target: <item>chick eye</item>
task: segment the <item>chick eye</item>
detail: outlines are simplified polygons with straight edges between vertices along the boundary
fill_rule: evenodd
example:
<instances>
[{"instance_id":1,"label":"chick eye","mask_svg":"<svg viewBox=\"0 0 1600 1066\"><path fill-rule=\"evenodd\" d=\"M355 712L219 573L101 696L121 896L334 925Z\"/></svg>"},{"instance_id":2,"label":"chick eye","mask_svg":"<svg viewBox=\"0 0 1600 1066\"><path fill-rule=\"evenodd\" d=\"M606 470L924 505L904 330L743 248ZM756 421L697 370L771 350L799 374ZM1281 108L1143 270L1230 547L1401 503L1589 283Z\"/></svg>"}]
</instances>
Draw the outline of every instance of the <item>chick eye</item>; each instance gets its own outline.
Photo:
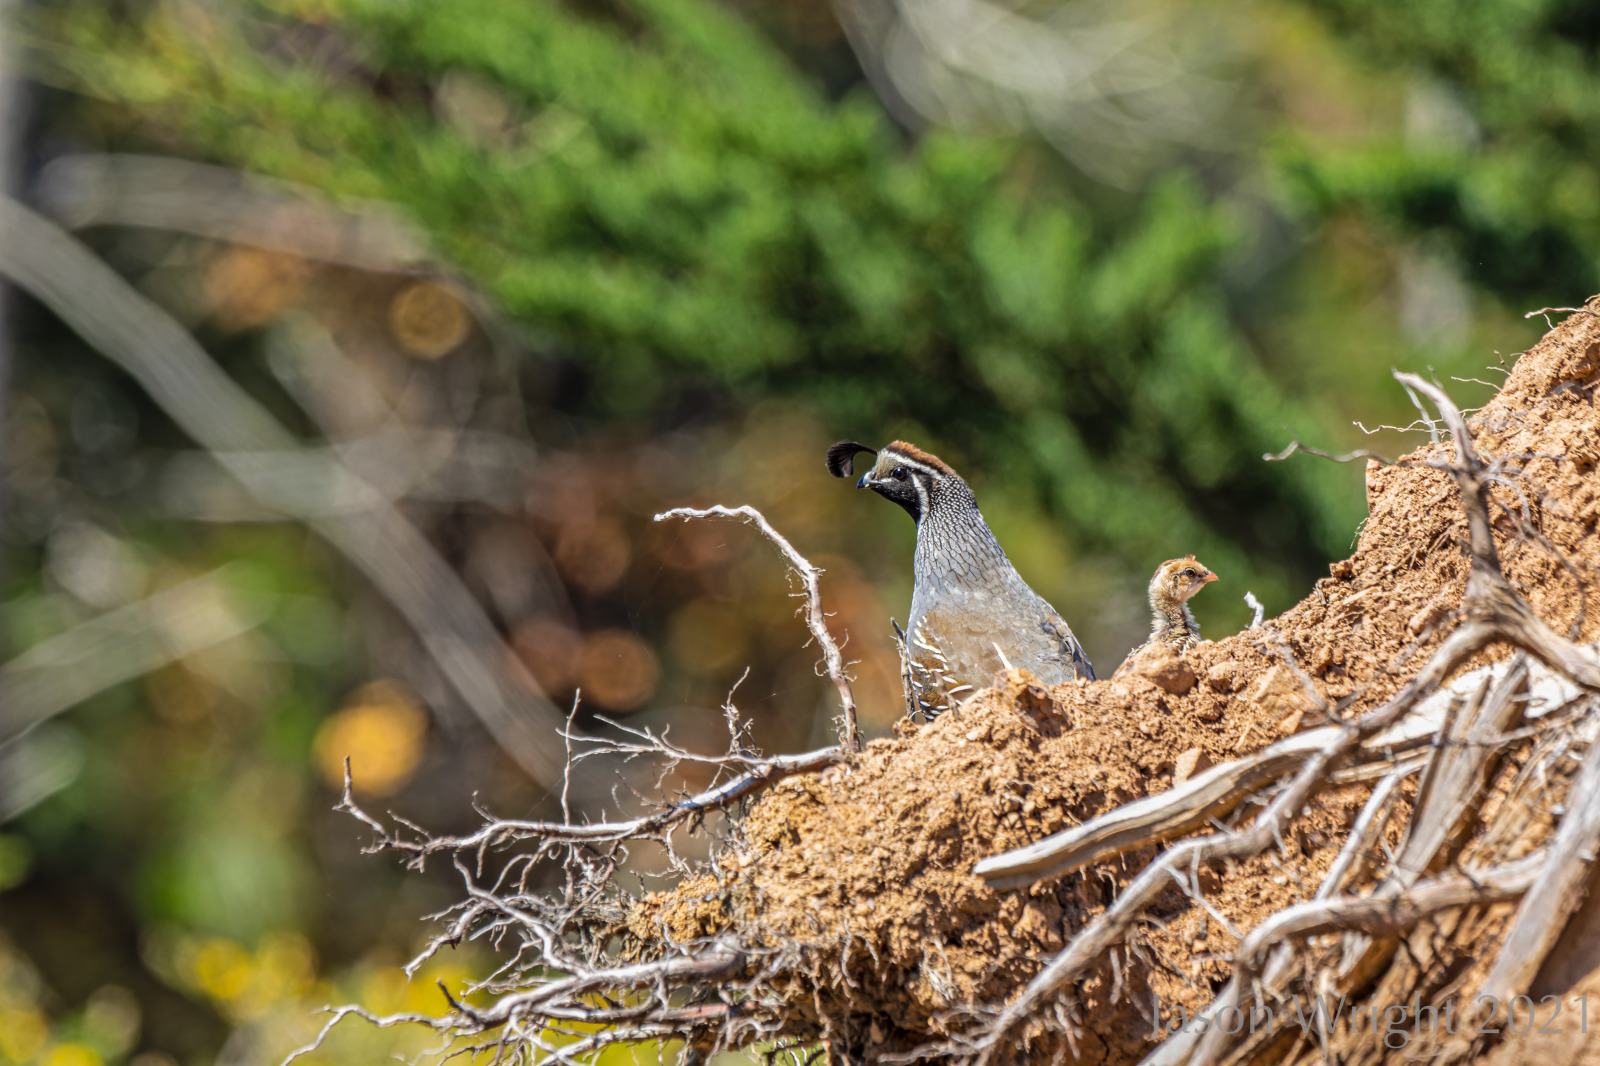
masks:
<instances>
[{"instance_id":1,"label":"chick eye","mask_svg":"<svg viewBox=\"0 0 1600 1066\"><path fill-rule=\"evenodd\" d=\"M907 475L905 468L901 467L895 467L891 472L891 477L897 480L904 480Z\"/></svg>"},{"instance_id":2,"label":"chick eye","mask_svg":"<svg viewBox=\"0 0 1600 1066\"><path fill-rule=\"evenodd\" d=\"M1197 576L1197 571L1192 568L1185 568L1180 572L1180 576L1190 578Z\"/></svg>"}]
</instances>

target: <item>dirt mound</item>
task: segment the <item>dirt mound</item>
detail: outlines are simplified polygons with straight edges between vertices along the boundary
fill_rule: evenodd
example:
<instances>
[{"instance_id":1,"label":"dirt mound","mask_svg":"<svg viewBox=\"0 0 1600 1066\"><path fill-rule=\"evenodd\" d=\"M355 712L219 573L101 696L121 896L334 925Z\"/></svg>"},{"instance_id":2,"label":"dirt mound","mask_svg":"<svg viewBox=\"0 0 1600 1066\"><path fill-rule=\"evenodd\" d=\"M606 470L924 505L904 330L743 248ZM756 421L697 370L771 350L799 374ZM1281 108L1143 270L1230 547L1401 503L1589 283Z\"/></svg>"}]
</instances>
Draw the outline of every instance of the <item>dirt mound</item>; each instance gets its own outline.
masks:
<instances>
[{"instance_id":1,"label":"dirt mound","mask_svg":"<svg viewBox=\"0 0 1600 1066\"><path fill-rule=\"evenodd\" d=\"M705 934L719 921L746 943L771 950L773 988L792 1005L794 1035L810 1034L868 1060L904 1053L942 1035L965 1033L1015 993L1156 854L1153 846L1026 889L997 891L970 872L978 860L1040 839L1292 734L1377 705L1398 691L1452 627L1467 578L1466 522L1454 481L1424 463L1449 453L1429 443L1397 466L1367 469L1369 516L1353 557L1336 563L1304 601L1262 627L1203 644L1182 660L1158 660L1131 677L1045 689L1020 672L1006 672L957 712L869 745L853 764L776 785L752 804L713 884L702 879L646 901L653 922ZM1220 869L1199 870L1204 905L1175 887L1160 899L1137 935L1102 959L1074 991L1073 1026L1042 1018L1031 1025L1028 1059L1134 1063L1152 1050L1156 996L1162 1011L1201 1009L1229 974L1237 935L1316 889L1373 786L1357 782L1323 791L1293 824L1284 848ZM1480 452L1503 463L1509 482L1495 489L1494 528L1505 574L1547 623L1594 641L1600 618L1584 614L1583 581L1600 562L1600 417L1593 387L1600 382L1600 316L1575 314L1519 359L1501 393L1471 422ZM1473 935L1491 939L1500 926L1490 921ZM1400 787L1402 808L1415 790L1415 778ZM1358 872L1349 887L1371 885L1370 872Z\"/></svg>"}]
</instances>

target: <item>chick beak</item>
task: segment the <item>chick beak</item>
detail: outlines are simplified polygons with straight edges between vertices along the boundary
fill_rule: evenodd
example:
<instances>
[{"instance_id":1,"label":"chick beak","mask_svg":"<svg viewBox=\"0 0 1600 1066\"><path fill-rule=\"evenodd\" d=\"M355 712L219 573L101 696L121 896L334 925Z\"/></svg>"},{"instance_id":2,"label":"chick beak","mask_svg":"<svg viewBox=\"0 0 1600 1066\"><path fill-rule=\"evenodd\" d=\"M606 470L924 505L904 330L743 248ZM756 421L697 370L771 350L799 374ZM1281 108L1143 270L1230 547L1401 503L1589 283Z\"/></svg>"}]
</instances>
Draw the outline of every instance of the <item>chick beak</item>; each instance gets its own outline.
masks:
<instances>
[{"instance_id":1,"label":"chick beak","mask_svg":"<svg viewBox=\"0 0 1600 1066\"><path fill-rule=\"evenodd\" d=\"M1201 581L1201 585L1218 580L1218 575L1208 571L1206 575Z\"/></svg>"}]
</instances>

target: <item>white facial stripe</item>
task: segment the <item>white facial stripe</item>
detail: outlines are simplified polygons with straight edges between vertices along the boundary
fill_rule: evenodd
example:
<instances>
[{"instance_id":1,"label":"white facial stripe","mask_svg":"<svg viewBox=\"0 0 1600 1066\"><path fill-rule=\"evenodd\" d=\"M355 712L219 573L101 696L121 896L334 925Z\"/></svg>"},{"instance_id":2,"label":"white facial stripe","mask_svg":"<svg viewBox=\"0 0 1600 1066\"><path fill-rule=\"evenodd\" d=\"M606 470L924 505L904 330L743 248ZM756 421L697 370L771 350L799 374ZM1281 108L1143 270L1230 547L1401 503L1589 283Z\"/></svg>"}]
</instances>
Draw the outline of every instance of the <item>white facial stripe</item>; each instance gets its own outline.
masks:
<instances>
[{"instance_id":1,"label":"white facial stripe","mask_svg":"<svg viewBox=\"0 0 1600 1066\"><path fill-rule=\"evenodd\" d=\"M885 451L885 455L893 460L894 464L917 470L927 474L938 480L943 480L944 474L931 466L893 451Z\"/></svg>"},{"instance_id":2,"label":"white facial stripe","mask_svg":"<svg viewBox=\"0 0 1600 1066\"><path fill-rule=\"evenodd\" d=\"M926 486L920 477L913 475L911 480L915 487L919 497L920 505L920 514L925 516L929 513L930 503L929 494Z\"/></svg>"}]
</instances>

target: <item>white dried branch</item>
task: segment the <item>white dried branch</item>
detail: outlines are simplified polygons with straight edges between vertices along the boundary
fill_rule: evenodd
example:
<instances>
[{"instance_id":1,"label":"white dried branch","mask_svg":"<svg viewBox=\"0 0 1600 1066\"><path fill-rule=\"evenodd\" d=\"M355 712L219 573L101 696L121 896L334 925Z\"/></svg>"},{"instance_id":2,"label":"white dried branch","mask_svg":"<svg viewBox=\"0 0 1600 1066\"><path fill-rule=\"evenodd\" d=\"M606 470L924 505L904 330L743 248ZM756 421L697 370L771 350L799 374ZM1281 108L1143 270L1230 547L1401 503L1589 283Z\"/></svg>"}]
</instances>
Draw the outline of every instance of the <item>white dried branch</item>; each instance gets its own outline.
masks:
<instances>
[{"instance_id":1,"label":"white dried branch","mask_svg":"<svg viewBox=\"0 0 1600 1066\"><path fill-rule=\"evenodd\" d=\"M1336 896L1342 882L1357 858L1370 850L1375 838L1382 833L1392 809L1395 790L1405 777L1424 767L1425 758L1413 758L1396 767L1381 778L1350 830L1344 845L1313 896L1313 900L1326 900ZM1203 1034L1202 1021L1210 1023L1221 1009L1242 1004L1227 1002L1219 997L1195 1016L1195 1023L1169 1036L1140 1062L1139 1066L1179 1066L1186 1061ZM1262 983L1269 989L1276 989L1291 965L1293 954L1289 943L1279 943L1272 948L1262 972Z\"/></svg>"},{"instance_id":2,"label":"white dried branch","mask_svg":"<svg viewBox=\"0 0 1600 1066\"><path fill-rule=\"evenodd\" d=\"M1499 679L1486 677L1475 696L1462 703L1460 712L1441 726L1432 757L1419 786L1405 840L1389 877L1402 888L1449 860L1454 851L1447 846L1461 835L1464 824L1475 815L1501 750L1500 738L1522 718L1524 702L1516 698L1525 692L1528 670L1525 655L1519 655Z\"/></svg>"},{"instance_id":3,"label":"white dried branch","mask_svg":"<svg viewBox=\"0 0 1600 1066\"><path fill-rule=\"evenodd\" d=\"M441 982L440 986L453 1010L441 1016L410 1012L379 1016L353 1004L332 1009L334 1015L313 1041L289 1054L282 1066L318 1049L336 1024L352 1015L380 1028L411 1024L431 1028L451 1037L472 1036L512 1025L521 1031L532 1021L531 1032L523 1032L531 1044L547 1029L546 1021L560 1020L607 1026L626 1019L642 1023L630 1029L610 1028L590 1035L586 1044L544 1045L541 1050L571 1054L615 1043L631 1043L685 1035L689 1024L729 1012L729 1004L721 1003L684 1008L668 1005L662 992L666 988L730 977L745 966L745 954L725 946L714 946L697 955L683 955L657 961L556 978L499 999L483 1009L460 1002ZM639 988L654 992L653 1002L627 1010L593 1006L584 996L622 994Z\"/></svg>"},{"instance_id":4,"label":"white dried branch","mask_svg":"<svg viewBox=\"0 0 1600 1066\"><path fill-rule=\"evenodd\" d=\"M860 751L856 706L840 650L828 629L821 601L819 577L823 571L810 563L768 521L757 509L749 505L733 508L715 505L706 509L677 508L655 515L655 521L664 521L671 518L693 519L719 517L733 518L755 526L776 547L802 582L806 599L805 616L807 626L824 654L826 671L838 691L842 709L842 720L839 731L840 747L849 752Z\"/></svg>"},{"instance_id":5,"label":"white dried branch","mask_svg":"<svg viewBox=\"0 0 1600 1066\"><path fill-rule=\"evenodd\" d=\"M1246 604L1253 612L1252 619L1247 628L1258 628L1262 623L1265 609L1263 604L1255 597L1252 591L1247 590L1243 597Z\"/></svg>"},{"instance_id":6,"label":"white dried branch","mask_svg":"<svg viewBox=\"0 0 1600 1066\"><path fill-rule=\"evenodd\" d=\"M226 566L94 618L29 648L0 668L0 745L47 719L78 704L101 691L246 633L269 618L273 605L269 596L246 594L239 585L237 567Z\"/></svg>"},{"instance_id":7,"label":"white dried branch","mask_svg":"<svg viewBox=\"0 0 1600 1066\"><path fill-rule=\"evenodd\" d=\"M1480 994L1497 996L1500 1003L1525 992L1572 914L1585 897L1584 887L1600 847L1600 743L1592 742L1576 778L1572 783L1563 806L1564 815L1549 848L1550 856L1516 914Z\"/></svg>"},{"instance_id":8,"label":"white dried branch","mask_svg":"<svg viewBox=\"0 0 1600 1066\"><path fill-rule=\"evenodd\" d=\"M1283 830L1321 785L1330 772L1364 737L1374 735L1403 717L1421 697L1432 692L1448 673L1482 646L1475 639L1463 639L1460 632L1442 646L1421 674L1388 703L1360 718L1337 727L1331 741L1313 755L1248 828L1187 840L1173 846L1144 868L1103 913L1079 931L1068 945L1005 1008L981 1038L979 1062L985 1064L1008 1033L1064 987L1078 980L1105 951L1122 940L1146 908L1167 888L1168 880L1193 865L1246 858L1260 854L1282 837Z\"/></svg>"},{"instance_id":9,"label":"white dried branch","mask_svg":"<svg viewBox=\"0 0 1600 1066\"><path fill-rule=\"evenodd\" d=\"M747 757L735 761L746 770L724 783L640 817L612 822L582 823L518 820L490 818L482 828L466 836L436 837L420 832L413 838L402 837L356 805L347 768L344 796L335 809L349 812L380 834L368 851L395 850L421 858L440 853L476 852L520 841L588 843L617 842L652 837L692 817L726 807L789 776L821 770L844 761L847 757L839 747L830 747L806 753L763 758ZM724 756L715 761L730 761Z\"/></svg>"},{"instance_id":10,"label":"white dried branch","mask_svg":"<svg viewBox=\"0 0 1600 1066\"><path fill-rule=\"evenodd\" d=\"M1307 445L1295 438L1280 452L1263 454L1262 459L1269 462L1284 461L1299 451L1340 463L1346 463L1361 459L1375 461L1385 466L1395 465L1395 461L1371 451L1360 449L1343 454L1332 453Z\"/></svg>"},{"instance_id":11,"label":"white dried branch","mask_svg":"<svg viewBox=\"0 0 1600 1066\"><path fill-rule=\"evenodd\" d=\"M288 253L295 256L378 272L412 271L421 265L428 253L421 231L393 209L376 203L334 205L312 189L223 168L174 158L127 154L58 156L43 168L34 184L42 207L69 229L114 225L170 230Z\"/></svg>"},{"instance_id":12,"label":"white dried branch","mask_svg":"<svg viewBox=\"0 0 1600 1066\"><path fill-rule=\"evenodd\" d=\"M1372 792L1357 819L1352 825L1345 842L1315 893L1314 899L1327 899L1337 894L1345 877L1358 857L1371 849L1374 841L1386 827L1392 807L1391 801L1394 791L1405 778L1425 765L1424 760L1412 760L1396 768L1381 779Z\"/></svg>"},{"instance_id":13,"label":"white dried branch","mask_svg":"<svg viewBox=\"0 0 1600 1066\"><path fill-rule=\"evenodd\" d=\"M1271 947L1283 942L1335 931L1358 930L1370 934L1391 934L1406 931L1430 915L1456 907L1515 899L1527 892L1549 856L1542 850L1489 869L1459 871L1418 883L1398 895L1385 898L1349 896L1310 901L1285 908L1258 925L1236 948L1233 976L1216 1001L1216 1011L1238 1006L1258 975ZM1202 1037L1187 1066L1210 1066L1221 1059L1232 1037L1220 1027L1215 1025Z\"/></svg>"},{"instance_id":14,"label":"white dried branch","mask_svg":"<svg viewBox=\"0 0 1600 1066\"><path fill-rule=\"evenodd\" d=\"M1329 726L1294 735L1243 758L1221 764L1163 793L1129 803L1026 846L981 860L972 870L997 890L1022 887L1040 880L1061 877L1083 867L1191 831L1232 810L1264 786L1302 765L1341 737L1341 726ZM1441 701L1427 700L1393 726L1364 741L1360 749L1384 757L1381 767L1391 766L1386 755L1416 744L1435 732L1446 705Z\"/></svg>"}]
</instances>

